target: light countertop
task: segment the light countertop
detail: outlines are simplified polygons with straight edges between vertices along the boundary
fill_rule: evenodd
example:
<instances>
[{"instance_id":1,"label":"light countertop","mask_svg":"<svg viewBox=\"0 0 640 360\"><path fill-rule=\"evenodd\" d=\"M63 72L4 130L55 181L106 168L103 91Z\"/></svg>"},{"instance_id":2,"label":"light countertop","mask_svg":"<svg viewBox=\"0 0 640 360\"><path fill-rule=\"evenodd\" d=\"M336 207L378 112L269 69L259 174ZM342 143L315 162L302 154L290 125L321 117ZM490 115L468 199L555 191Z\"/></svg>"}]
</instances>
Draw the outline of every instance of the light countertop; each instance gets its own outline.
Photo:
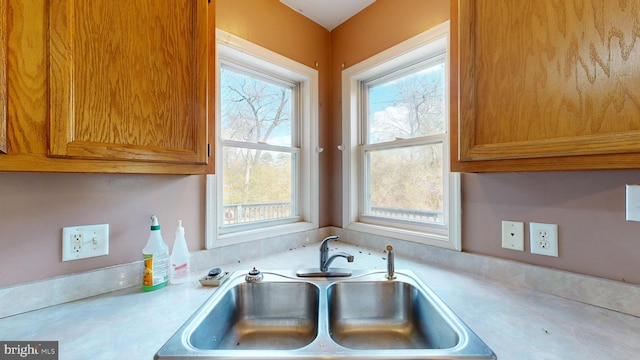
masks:
<instances>
[{"instance_id":1,"label":"light countertop","mask_svg":"<svg viewBox=\"0 0 640 360\"><path fill-rule=\"evenodd\" d=\"M640 318L561 298L525 288L488 280L466 273L452 271L406 259L396 254L396 270L411 269L494 351L500 360L587 359L637 359L640 352ZM197 279L205 274L207 269L193 271L190 283L170 286L147 294L136 287L0 319L0 341L59 341L59 359L152 359L156 352L217 288L202 287ZM248 270L255 266L260 270L293 269L316 267L318 262L318 244L286 250L281 254L262 257L254 261L210 265L227 271ZM386 269L385 254L380 250L372 250L342 242L331 244L331 251L344 251L355 255L354 263L349 263L337 258L331 266L358 269Z\"/></svg>"}]
</instances>

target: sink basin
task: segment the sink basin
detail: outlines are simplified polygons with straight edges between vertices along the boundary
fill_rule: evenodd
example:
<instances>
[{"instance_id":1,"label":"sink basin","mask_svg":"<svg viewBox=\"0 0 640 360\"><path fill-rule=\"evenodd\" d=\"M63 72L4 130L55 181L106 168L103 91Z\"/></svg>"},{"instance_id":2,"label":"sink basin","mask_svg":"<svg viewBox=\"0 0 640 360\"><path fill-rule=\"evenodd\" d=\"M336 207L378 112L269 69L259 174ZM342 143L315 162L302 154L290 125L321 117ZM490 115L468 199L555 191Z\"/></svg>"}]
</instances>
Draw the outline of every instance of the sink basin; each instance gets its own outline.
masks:
<instances>
[{"instance_id":1,"label":"sink basin","mask_svg":"<svg viewBox=\"0 0 640 360\"><path fill-rule=\"evenodd\" d=\"M240 283L228 290L220 300L206 315L190 335L189 342L194 348L206 350L215 349L295 349L310 344L317 336L318 320L319 290L315 285L303 282L268 282L266 283Z\"/></svg>"},{"instance_id":2,"label":"sink basin","mask_svg":"<svg viewBox=\"0 0 640 360\"><path fill-rule=\"evenodd\" d=\"M392 281L367 281L365 282L341 282L331 285L328 289L329 332L332 339L342 346L353 349L452 349L460 342L460 338L452 325L440 313L432 302L411 283Z\"/></svg>"},{"instance_id":3,"label":"sink basin","mask_svg":"<svg viewBox=\"0 0 640 360\"><path fill-rule=\"evenodd\" d=\"M207 359L230 360L250 359L257 360L369 359L374 360L409 359L496 359L495 354L410 270L397 270L395 279L388 280L384 271L354 271L350 278L312 277L299 278L294 271L262 271L263 279L258 282L245 282L245 272L237 272L231 275L202 306L165 344L155 355L155 359Z\"/></svg>"}]
</instances>

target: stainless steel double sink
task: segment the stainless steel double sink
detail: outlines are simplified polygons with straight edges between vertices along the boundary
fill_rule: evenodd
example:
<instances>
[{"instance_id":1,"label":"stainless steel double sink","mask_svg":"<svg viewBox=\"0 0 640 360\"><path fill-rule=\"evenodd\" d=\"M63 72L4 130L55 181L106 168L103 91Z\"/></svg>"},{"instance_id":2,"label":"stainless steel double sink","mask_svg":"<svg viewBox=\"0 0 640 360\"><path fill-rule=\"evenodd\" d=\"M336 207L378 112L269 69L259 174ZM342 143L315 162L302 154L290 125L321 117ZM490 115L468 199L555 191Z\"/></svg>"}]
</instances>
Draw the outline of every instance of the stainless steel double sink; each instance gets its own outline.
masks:
<instances>
[{"instance_id":1,"label":"stainless steel double sink","mask_svg":"<svg viewBox=\"0 0 640 360\"><path fill-rule=\"evenodd\" d=\"M349 278L298 278L292 271L263 271L264 278L258 282L245 282L245 272L235 272L176 333L156 354L157 359L373 359L496 359L494 353L411 271L396 271L396 279L388 280L384 271L356 272Z\"/></svg>"}]
</instances>

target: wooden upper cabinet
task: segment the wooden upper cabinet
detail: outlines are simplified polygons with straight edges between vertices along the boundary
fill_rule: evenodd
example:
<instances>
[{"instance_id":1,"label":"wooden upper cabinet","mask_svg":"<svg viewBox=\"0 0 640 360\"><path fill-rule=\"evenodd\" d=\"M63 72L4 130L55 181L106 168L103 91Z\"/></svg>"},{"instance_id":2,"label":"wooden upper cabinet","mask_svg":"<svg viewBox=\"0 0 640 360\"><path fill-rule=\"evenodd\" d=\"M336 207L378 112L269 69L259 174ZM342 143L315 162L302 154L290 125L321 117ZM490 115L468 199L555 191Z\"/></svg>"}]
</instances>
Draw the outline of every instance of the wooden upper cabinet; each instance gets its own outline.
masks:
<instances>
[{"instance_id":1,"label":"wooden upper cabinet","mask_svg":"<svg viewBox=\"0 0 640 360\"><path fill-rule=\"evenodd\" d=\"M49 75L50 89L49 156L58 157L111 160L125 160L190 164L206 164L207 141L207 0L57 0L49 2Z\"/></svg>"},{"instance_id":2,"label":"wooden upper cabinet","mask_svg":"<svg viewBox=\"0 0 640 360\"><path fill-rule=\"evenodd\" d=\"M6 73L7 67L7 56L6 58L8 40L7 31L7 4L3 0L0 4L0 153L7 153L7 116L8 106L7 77Z\"/></svg>"},{"instance_id":3,"label":"wooden upper cabinet","mask_svg":"<svg viewBox=\"0 0 640 360\"><path fill-rule=\"evenodd\" d=\"M637 31L640 20L640 6L637 2L590 0L579 1L481 0L454 0L451 5L452 12L451 133L459 135L452 143L452 168L456 171L513 171L640 168L640 36Z\"/></svg>"}]
</instances>

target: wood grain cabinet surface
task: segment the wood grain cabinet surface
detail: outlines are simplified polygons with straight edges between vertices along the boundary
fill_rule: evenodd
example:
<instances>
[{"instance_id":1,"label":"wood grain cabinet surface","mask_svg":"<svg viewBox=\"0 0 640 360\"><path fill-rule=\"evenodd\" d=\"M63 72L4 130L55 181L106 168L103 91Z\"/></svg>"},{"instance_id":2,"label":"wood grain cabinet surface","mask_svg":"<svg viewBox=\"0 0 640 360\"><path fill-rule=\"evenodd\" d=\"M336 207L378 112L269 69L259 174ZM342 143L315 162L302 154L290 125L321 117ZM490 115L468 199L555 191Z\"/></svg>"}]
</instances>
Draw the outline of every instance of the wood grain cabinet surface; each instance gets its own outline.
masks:
<instances>
[{"instance_id":1,"label":"wood grain cabinet surface","mask_svg":"<svg viewBox=\"0 0 640 360\"><path fill-rule=\"evenodd\" d=\"M5 47L0 51L0 171L94 172L196 174L204 173L208 162L207 143L213 133L207 123L214 107L208 105L208 93L213 89L208 82L215 80L208 70L215 63L208 57L214 46L215 3L207 0L54 0L16 0L0 4L0 39ZM2 155L3 135L7 153Z\"/></svg>"},{"instance_id":2,"label":"wood grain cabinet surface","mask_svg":"<svg viewBox=\"0 0 640 360\"><path fill-rule=\"evenodd\" d=\"M7 44L7 4L4 2L0 2L0 154L6 153L7 149L7 81L6 74L7 64L6 60Z\"/></svg>"},{"instance_id":3,"label":"wood grain cabinet surface","mask_svg":"<svg viewBox=\"0 0 640 360\"><path fill-rule=\"evenodd\" d=\"M633 1L613 1L591 0L579 1L481 0L454 0L451 5L452 14L451 133L458 136L452 142L452 168L456 171L524 171L640 168L640 31L640 3Z\"/></svg>"},{"instance_id":4,"label":"wood grain cabinet surface","mask_svg":"<svg viewBox=\"0 0 640 360\"><path fill-rule=\"evenodd\" d=\"M125 1L101 0L60 0L50 2L50 70L51 97L50 120L50 156L129 160L142 160L202 164L206 163L207 2L202 0L147 0Z\"/></svg>"}]
</instances>

